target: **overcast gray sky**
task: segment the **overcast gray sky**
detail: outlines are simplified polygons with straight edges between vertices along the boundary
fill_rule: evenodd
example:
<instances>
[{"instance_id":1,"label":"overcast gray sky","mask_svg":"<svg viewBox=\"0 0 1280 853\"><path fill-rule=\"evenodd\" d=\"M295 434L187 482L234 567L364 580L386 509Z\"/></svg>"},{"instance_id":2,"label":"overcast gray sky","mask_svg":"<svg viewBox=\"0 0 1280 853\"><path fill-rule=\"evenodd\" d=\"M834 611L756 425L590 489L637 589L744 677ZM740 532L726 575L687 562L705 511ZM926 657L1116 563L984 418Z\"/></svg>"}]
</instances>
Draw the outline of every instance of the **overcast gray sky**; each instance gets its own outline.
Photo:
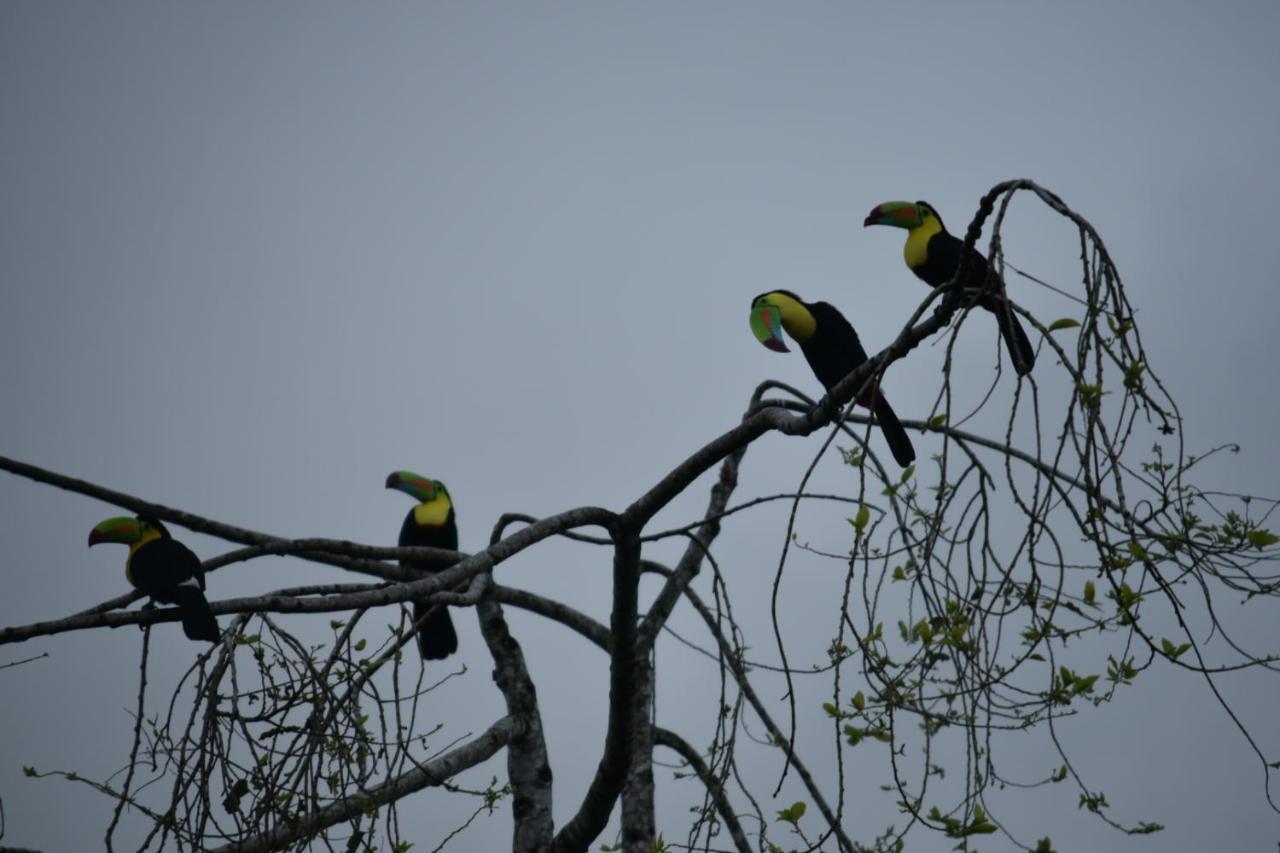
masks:
<instances>
[{"instance_id":1,"label":"overcast gray sky","mask_svg":"<svg viewBox=\"0 0 1280 853\"><path fill-rule=\"evenodd\" d=\"M779 285L842 307L872 352L889 341L923 294L901 263L901 235L860 225L879 200L928 198L959 231L986 190L1000 179L1028 176L1056 191L1099 229L1125 277L1153 362L1183 408L1189 450L1237 440L1244 448L1204 475L1219 488L1276 495L1276 292L1272 206L1280 185L1276 3L811 3L223 4L5 2L0 17L0 452L217 519L278 533L392 543L408 503L381 486L388 471L405 467L445 480L456 500L463 549L479 548L502 511L546 514L586 503L622 507L693 449L736 422L755 383L768 376L815 388L801 357L777 357L751 340L745 314L751 296ZM1123 839L1076 811L1073 791L1027 795L1023 838L1051 834L1061 849L1205 850L1231 835L1236 849L1268 849L1280 839L1280 820L1264 802L1261 769L1199 680L1163 673L1073 730L1075 750L1126 821L1155 820L1172 828L1150 839ZM23 779L23 764L106 776L126 760L140 634L123 630L49 638L0 651L0 663L45 651L48 659L0 673L0 788L8 843L54 850L96 849L111 810L107 800L63 781ZM99 503L0 474L1 625L58 617L124 591L121 550L84 548L89 527L116 511ZM555 627L513 616L544 701L574 697L547 714L560 820L576 805L598 756L606 686L604 657ZM557 594L603 620L607 612L608 555L551 544L502 568L504 581ZM767 626L767 589L786 519L778 508L726 526L722 555L749 625ZM1028 199L1017 200L1005 235L1009 260L1050 280L1075 284L1075 234ZM431 698L449 738L477 730L502 712L470 614L457 618L468 674ZM762 440L744 465L741 497L793 488L821 438ZM246 595L338 572L274 559L218 572L212 597ZM701 744L714 720L678 700L711 671L694 660L663 670L658 714ZM899 415L919 418L932 402L942 348L923 348L889 374ZM1274 760L1277 685L1253 675L1226 687ZM455 825L446 800L427 792L414 805L419 849L429 849ZM163 631L155 684L172 683L196 651L174 631ZM1071 303L1019 281L1016 299L1046 321L1073 313ZM506 812L467 831L458 849L500 849L510 833ZM687 804L660 770L660 829L684 826ZM890 809L852 810L859 839L899 819ZM706 500L702 484L662 517L687 522ZM963 341L990 364L995 342L967 329ZM800 532L817 543L841 541L812 519ZM223 546L193 534L179 535L205 558ZM949 849L948 840L918 835L910 849ZM857 778L871 792L886 776L879 765ZM819 482L838 485L841 468L828 459ZM1274 617L1254 637L1275 646ZM471 774L482 785L500 763ZM753 651L772 660L764 634Z\"/></svg>"}]
</instances>

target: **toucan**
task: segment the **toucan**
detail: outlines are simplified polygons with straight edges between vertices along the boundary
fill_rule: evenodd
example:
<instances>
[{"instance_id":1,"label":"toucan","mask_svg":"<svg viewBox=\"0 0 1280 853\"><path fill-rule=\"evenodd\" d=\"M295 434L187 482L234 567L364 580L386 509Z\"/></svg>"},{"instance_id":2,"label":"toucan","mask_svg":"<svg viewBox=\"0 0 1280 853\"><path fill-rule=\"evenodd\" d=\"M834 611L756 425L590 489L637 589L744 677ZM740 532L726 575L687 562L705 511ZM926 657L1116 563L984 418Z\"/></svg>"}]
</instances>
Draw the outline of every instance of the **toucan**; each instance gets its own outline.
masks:
<instances>
[{"instance_id":1,"label":"toucan","mask_svg":"<svg viewBox=\"0 0 1280 853\"><path fill-rule=\"evenodd\" d=\"M395 471L386 478L386 487L402 491L419 501L418 505L409 511L402 525L398 541L399 546L427 546L450 550L457 550L458 537L454 510L448 491L443 483L408 471ZM457 636L446 605L436 605L416 600L412 611L416 623L434 606L435 610L420 627L417 636L419 652L424 660L441 660L456 652L458 645ZM411 561L402 560L400 565L414 565Z\"/></svg>"},{"instance_id":2,"label":"toucan","mask_svg":"<svg viewBox=\"0 0 1280 853\"><path fill-rule=\"evenodd\" d=\"M185 635L190 639L217 642L220 636L218 624L204 595L205 581L201 562L191 550L173 538L167 530L157 519L148 516L126 517L109 518L94 527L87 538L89 547L104 542L116 542L130 545L125 567L126 578L132 586L158 602L178 605Z\"/></svg>"},{"instance_id":3,"label":"toucan","mask_svg":"<svg viewBox=\"0 0 1280 853\"><path fill-rule=\"evenodd\" d=\"M796 341L818 380L829 390L868 358L854 328L836 308L826 302L806 303L797 295L785 290L775 290L756 297L752 302L750 325L757 339L767 348L780 352L789 351L782 335L783 330ZM878 387L873 387L858 398L860 404L873 411L897 463L905 468L915 460L915 452L907 433Z\"/></svg>"},{"instance_id":4,"label":"toucan","mask_svg":"<svg viewBox=\"0 0 1280 853\"><path fill-rule=\"evenodd\" d=\"M889 201L876 206L864 221L864 227L872 225L888 225L906 229L908 233L904 248L904 257L907 265L917 277L936 288L947 284L955 276L962 254L964 242L948 232L936 210L926 202ZM1003 282L997 292L985 289L989 274L993 275L985 257L971 247L965 281L957 284L962 289L975 289L983 292L976 303L994 314L1016 372L1021 375L1029 373L1034 365L1035 351L1022 326L1002 297Z\"/></svg>"}]
</instances>

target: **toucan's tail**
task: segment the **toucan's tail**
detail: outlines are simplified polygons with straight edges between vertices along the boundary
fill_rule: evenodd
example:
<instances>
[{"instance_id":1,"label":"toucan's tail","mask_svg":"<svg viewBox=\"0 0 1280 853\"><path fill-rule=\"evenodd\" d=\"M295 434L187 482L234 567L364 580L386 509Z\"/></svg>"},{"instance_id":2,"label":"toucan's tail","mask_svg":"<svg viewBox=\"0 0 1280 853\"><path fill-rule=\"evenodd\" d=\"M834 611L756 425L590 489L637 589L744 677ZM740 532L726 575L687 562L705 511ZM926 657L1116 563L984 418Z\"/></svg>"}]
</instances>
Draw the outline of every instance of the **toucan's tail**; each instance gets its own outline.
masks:
<instances>
[{"instance_id":1,"label":"toucan's tail","mask_svg":"<svg viewBox=\"0 0 1280 853\"><path fill-rule=\"evenodd\" d=\"M436 610L428 616L425 623L420 627L417 635L419 651L423 660L442 660L457 651L458 643L456 633L446 605L436 605L415 600L413 612L415 622L419 621L433 606Z\"/></svg>"},{"instance_id":2,"label":"toucan's tail","mask_svg":"<svg viewBox=\"0 0 1280 853\"><path fill-rule=\"evenodd\" d=\"M882 432L897 463L904 468L910 465L916 458L914 449L905 429L900 422L892 408L882 394L877 394L877 399L874 407L874 411Z\"/></svg>"},{"instance_id":3,"label":"toucan's tail","mask_svg":"<svg viewBox=\"0 0 1280 853\"><path fill-rule=\"evenodd\" d=\"M1025 375L1031 372L1035 359L1035 350L1017 317L1003 300L993 299L984 302L982 306L995 315L1000 331L1016 372L1020 375Z\"/></svg>"},{"instance_id":4,"label":"toucan's tail","mask_svg":"<svg viewBox=\"0 0 1280 853\"><path fill-rule=\"evenodd\" d=\"M202 591L193 583L185 583L178 586L178 605L184 632L189 639L196 640L203 640L217 643L221 635L218 624Z\"/></svg>"}]
</instances>

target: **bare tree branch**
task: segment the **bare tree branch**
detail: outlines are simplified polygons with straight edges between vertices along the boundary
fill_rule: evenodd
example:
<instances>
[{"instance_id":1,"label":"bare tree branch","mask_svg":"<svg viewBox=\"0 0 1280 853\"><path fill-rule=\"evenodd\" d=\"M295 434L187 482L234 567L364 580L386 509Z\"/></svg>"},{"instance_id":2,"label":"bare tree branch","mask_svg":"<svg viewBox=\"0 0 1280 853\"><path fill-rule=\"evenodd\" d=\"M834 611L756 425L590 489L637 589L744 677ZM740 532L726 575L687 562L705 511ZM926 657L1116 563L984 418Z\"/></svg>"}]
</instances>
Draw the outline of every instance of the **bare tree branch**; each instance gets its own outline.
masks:
<instances>
[{"instance_id":1,"label":"bare tree branch","mask_svg":"<svg viewBox=\"0 0 1280 853\"><path fill-rule=\"evenodd\" d=\"M547 754L536 690L526 666L522 649L510 632L499 603L489 598L478 605L481 630L495 662L494 679L503 694L509 714L524 721L523 732L508 743L507 754L508 777L513 793L513 853L534 853L545 849L553 839L552 792L552 772Z\"/></svg>"},{"instance_id":2,"label":"bare tree branch","mask_svg":"<svg viewBox=\"0 0 1280 853\"><path fill-rule=\"evenodd\" d=\"M729 833L740 853L750 853L751 847L744 831L722 787L712 774L699 753L686 741L675 733L660 727L654 727L654 742L667 747L678 754L689 764L713 799L720 819Z\"/></svg>"},{"instance_id":3,"label":"bare tree branch","mask_svg":"<svg viewBox=\"0 0 1280 853\"><path fill-rule=\"evenodd\" d=\"M344 798L311 814L293 826L281 826L270 832L245 842L231 844L215 849L212 853L266 853L315 836L323 830L427 787L437 786L462 771L486 760L524 731L524 724L516 717L506 715L479 736L461 747L357 796Z\"/></svg>"}]
</instances>

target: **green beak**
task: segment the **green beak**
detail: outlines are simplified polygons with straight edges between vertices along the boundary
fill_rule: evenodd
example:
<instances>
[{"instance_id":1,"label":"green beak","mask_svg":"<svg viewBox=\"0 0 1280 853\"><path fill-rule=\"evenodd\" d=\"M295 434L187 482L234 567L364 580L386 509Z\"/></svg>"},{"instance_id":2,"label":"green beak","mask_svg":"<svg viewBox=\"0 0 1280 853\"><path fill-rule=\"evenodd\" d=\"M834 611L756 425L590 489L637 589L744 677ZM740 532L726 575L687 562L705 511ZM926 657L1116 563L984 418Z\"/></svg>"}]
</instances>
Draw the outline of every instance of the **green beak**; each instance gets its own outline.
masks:
<instances>
[{"instance_id":1,"label":"green beak","mask_svg":"<svg viewBox=\"0 0 1280 853\"><path fill-rule=\"evenodd\" d=\"M131 544L138 541L142 534L141 525L135 517L115 517L101 522L92 529L88 538L88 545L91 546L104 542Z\"/></svg>"},{"instance_id":2,"label":"green beak","mask_svg":"<svg viewBox=\"0 0 1280 853\"><path fill-rule=\"evenodd\" d=\"M758 341L768 348L777 352L789 352L782 334L781 317L781 312L779 308L769 303L758 303L751 308L750 323L752 330Z\"/></svg>"},{"instance_id":3,"label":"green beak","mask_svg":"<svg viewBox=\"0 0 1280 853\"><path fill-rule=\"evenodd\" d=\"M436 498L437 487L435 481L409 471L397 471L388 476L385 484L386 488L393 488L406 493L424 503Z\"/></svg>"},{"instance_id":4,"label":"green beak","mask_svg":"<svg viewBox=\"0 0 1280 853\"><path fill-rule=\"evenodd\" d=\"M915 202L897 201L891 201L880 204L874 208L864 221L864 227L872 225L886 225L908 229L918 227L922 222L919 207Z\"/></svg>"}]
</instances>

